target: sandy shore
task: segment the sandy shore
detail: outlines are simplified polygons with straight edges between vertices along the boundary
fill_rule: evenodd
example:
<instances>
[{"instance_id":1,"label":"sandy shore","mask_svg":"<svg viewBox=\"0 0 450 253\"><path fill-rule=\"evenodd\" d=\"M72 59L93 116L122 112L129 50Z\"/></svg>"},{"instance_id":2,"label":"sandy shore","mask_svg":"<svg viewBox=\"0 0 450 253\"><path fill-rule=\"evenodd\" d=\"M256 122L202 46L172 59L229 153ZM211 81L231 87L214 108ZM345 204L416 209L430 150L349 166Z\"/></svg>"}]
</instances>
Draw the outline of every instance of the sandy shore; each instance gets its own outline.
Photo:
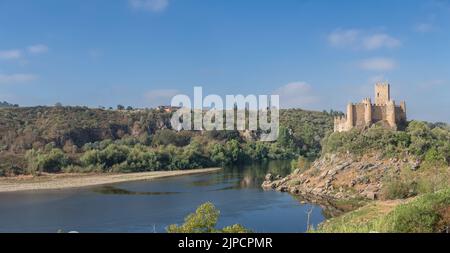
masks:
<instances>
[{"instance_id":1,"label":"sandy shore","mask_svg":"<svg viewBox=\"0 0 450 253\"><path fill-rule=\"evenodd\" d=\"M189 175L203 173L211 173L219 170L222 168L209 168L205 169L184 170L176 171L161 171L137 173L121 174L50 174L37 177L26 176L10 178L4 178L0 179L0 192L34 191L37 190L48 190L61 189L76 188L108 184L133 181L146 180L150 180L167 177Z\"/></svg>"}]
</instances>

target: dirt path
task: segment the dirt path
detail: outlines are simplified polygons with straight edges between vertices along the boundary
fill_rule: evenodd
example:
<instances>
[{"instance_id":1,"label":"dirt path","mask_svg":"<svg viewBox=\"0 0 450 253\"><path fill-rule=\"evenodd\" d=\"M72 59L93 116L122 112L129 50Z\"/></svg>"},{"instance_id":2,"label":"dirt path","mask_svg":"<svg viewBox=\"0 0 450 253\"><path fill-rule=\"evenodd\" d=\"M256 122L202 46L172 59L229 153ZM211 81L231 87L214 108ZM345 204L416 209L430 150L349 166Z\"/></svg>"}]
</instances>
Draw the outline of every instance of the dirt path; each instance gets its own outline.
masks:
<instances>
[{"instance_id":1,"label":"dirt path","mask_svg":"<svg viewBox=\"0 0 450 253\"><path fill-rule=\"evenodd\" d=\"M205 169L184 170L174 171L160 171L123 174L50 174L37 177L25 176L10 178L4 178L0 179L0 192L8 192L27 191L61 189L76 188L124 182L144 180L151 180L159 178L178 176L189 175L203 173L212 173L221 170L221 168L209 168Z\"/></svg>"}]
</instances>

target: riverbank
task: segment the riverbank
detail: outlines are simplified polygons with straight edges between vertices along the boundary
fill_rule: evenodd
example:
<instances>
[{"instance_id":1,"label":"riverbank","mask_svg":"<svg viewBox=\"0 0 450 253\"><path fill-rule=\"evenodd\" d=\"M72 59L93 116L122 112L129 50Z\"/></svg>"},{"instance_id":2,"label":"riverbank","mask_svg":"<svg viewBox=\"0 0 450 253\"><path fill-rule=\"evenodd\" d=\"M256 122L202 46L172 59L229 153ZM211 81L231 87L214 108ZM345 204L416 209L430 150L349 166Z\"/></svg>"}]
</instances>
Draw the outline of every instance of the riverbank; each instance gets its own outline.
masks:
<instances>
[{"instance_id":1,"label":"riverbank","mask_svg":"<svg viewBox=\"0 0 450 253\"><path fill-rule=\"evenodd\" d=\"M212 173L221 170L221 168L207 168L203 169L184 170L172 171L160 171L136 173L118 174L48 174L36 177L30 176L23 176L8 178L0 178L0 193L5 192L32 191L41 190L53 190L60 189L77 188L109 184L133 181L152 180L161 178L179 176L206 173Z\"/></svg>"}]
</instances>

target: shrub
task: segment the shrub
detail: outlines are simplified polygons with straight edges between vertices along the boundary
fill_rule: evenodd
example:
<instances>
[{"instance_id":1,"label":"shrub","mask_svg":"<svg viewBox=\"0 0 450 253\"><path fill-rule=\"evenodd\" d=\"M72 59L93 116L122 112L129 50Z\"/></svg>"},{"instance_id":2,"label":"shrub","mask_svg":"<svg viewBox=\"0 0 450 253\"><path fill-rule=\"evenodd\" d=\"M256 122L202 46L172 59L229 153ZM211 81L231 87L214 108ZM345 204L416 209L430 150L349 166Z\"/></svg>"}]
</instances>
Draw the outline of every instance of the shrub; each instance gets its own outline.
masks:
<instances>
[{"instance_id":1,"label":"shrub","mask_svg":"<svg viewBox=\"0 0 450 253\"><path fill-rule=\"evenodd\" d=\"M54 148L48 153L44 153L41 151L37 151L32 149L27 152L25 156L28 163L28 169L29 173L34 174L38 174L42 172L48 172L52 173L61 171L61 169L69 164L69 160L62 150Z\"/></svg>"},{"instance_id":2,"label":"shrub","mask_svg":"<svg viewBox=\"0 0 450 253\"><path fill-rule=\"evenodd\" d=\"M214 145L213 143L210 153L210 157L213 163L214 162L215 164L224 165L229 164L231 163L231 159L227 156L227 153L224 146L222 144L216 143Z\"/></svg>"},{"instance_id":3,"label":"shrub","mask_svg":"<svg viewBox=\"0 0 450 253\"><path fill-rule=\"evenodd\" d=\"M382 194L385 199L402 199L410 197L417 195L418 190L417 189L418 186L416 182L412 181L406 181L399 179L394 179L383 183Z\"/></svg>"},{"instance_id":4,"label":"shrub","mask_svg":"<svg viewBox=\"0 0 450 253\"><path fill-rule=\"evenodd\" d=\"M434 147L430 149L425 153L424 162L429 164L432 165L441 166L445 165L446 161L446 155L444 152L440 152L443 150L438 150L438 149Z\"/></svg>"},{"instance_id":5,"label":"shrub","mask_svg":"<svg viewBox=\"0 0 450 253\"><path fill-rule=\"evenodd\" d=\"M436 193L425 194L410 203L404 204L397 207L390 213L386 217L382 223L383 229L389 232L418 233L443 232L445 227L450 226L450 221L446 215L448 215L450 203L450 190L448 187L446 190L442 190Z\"/></svg>"},{"instance_id":6,"label":"shrub","mask_svg":"<svg viewBox=\"0 0 450 253\"><path fill-rule=\"evenodd\" d=\"M169 225L166 229L168 233L214 233L218 232L231 233L246 233L251 232L245 228L241 225L237 224L221 229L217 229L216 227L220 214L220 212L210 201L199 206L194 213L189 214L185 219L184 224L179 226L175 224Z\"/></svg>"},{"instance_id":7,"label":"shrub","mask_svg":"<svg viewBox=\"0 0 450 253\"><path fill-rule=\"evenodd\" d=\"M447 188L434 193L425 194L413 199L406 203L397 205L392 210L388 210L385 214L386 205L374 202L354 211L342 215L327 221L319 225L319 229L315 232L366 232L413 233L447 232L450 227L450 188Z\"/></svg>"},{"instance_id":8,"label":"shrub","mask_svg":"<svg viewBox=\"0 0 450 253\"><path fill-rule=\"evenodd\" d=\"M306 158L302 156L301 156L296 160L292 160L291 165L291 170L292 172L298 169L301 171L299 172L303 172L309 169L311 165L311 162Z\"/></svg>"},{"instance_id":9,"label":"shrub","mask_svg":"<svg viewBox=\"0 0 450 253\"><path fill-rule=\"evenodd\" d=\"M375 125L366 130L354 129L348 132L332 133L326 136L322 142L323 149L322 153L344 153L348 152L359 155L373 151L379 151L387 157L399 156L403 154L409 154L414 156L418 159L423 159L428 163L439 166L443 166L448 165L450 158L450 130L447 128L436 127L432 128L425 122L413 121L408 124L406 131L394 131Z\"/></svg>"},{"instance_id":10,"label":"shrub","mask_svg":"<svg viewBox=\"0 0 450 253\"><path fill-rule=\"evenodd\" d=\"M24 174L25 171L20 167L12 165L13 166L1 167L0 170L0 177L10 176L14 176L22 174Z\"/></svg>"},{"instance_id":11,"label":"shrub","mask_svg":"<svg viewBox=\"0 0 450 253\"><path fill-rule=\"evenodd\" d=\"M189 144L191 137L190 133L185 131L183 132L176 132L172 130L167 129L157 130L156 132L152 139L152 143L156 146L161 145L173 145L181 147Z\"/></svg>"},{"instance_id":12,"label":"shrub","mask_svg":"<svg viewBox=\"0 0 450 253\"><path fill-rule=\"evenodd\" d=\"M82 166L70 164L70 165L67 166L61 169L65 173L100 173L104 171L104 168L100 165L96 165Z\"/></svg>"}]
</instances>

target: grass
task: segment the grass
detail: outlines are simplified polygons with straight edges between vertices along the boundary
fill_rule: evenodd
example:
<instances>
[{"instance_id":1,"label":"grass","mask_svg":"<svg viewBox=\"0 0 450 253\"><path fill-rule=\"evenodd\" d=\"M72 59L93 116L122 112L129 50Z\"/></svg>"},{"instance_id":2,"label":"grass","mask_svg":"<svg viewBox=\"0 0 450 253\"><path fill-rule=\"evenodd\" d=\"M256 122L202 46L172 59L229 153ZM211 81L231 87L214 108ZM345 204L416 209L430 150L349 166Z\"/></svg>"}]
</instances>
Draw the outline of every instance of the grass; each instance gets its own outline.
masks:
<instances>
[{"instance_id":1,"label":"grass","mask_svg":"<svg viewBox=\"0 0 450 253\"><path fill-rule=\"evenodd\" d=\"M407 200L397 200L372 202L365 206L354 211L329 220L323 223L315 230L310 232L329 233L365 233L376 232L399 233L425 233L444 232L449 230L450 224L450 188L433 193L425 194L415 198Z\"/></svg>"},{"instance_id":2,"label":"grass","mask_svg":"<svg viewBox=\"0 0 450 253\"><path fill-rule=\"evenodd\" d=\"M358 198L346 199L341 199L334 201L333 200L333 205L339 209L339 210L348 211L352 211L361 207L365 206L368 202L368 200L362 197L356 197Z\"/></svg>"}]
</instances>

